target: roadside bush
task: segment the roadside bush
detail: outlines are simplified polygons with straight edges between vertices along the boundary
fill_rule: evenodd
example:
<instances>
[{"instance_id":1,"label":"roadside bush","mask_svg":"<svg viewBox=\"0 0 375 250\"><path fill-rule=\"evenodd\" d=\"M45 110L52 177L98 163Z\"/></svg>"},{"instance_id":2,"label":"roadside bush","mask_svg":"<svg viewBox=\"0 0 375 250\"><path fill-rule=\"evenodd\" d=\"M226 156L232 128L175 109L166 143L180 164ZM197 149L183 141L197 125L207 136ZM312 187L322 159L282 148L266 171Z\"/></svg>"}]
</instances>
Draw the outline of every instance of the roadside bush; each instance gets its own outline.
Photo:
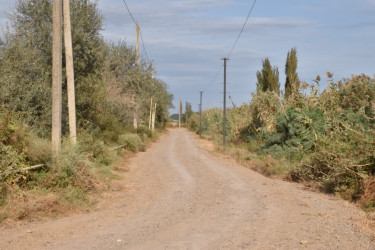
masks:
<instances>
[{"instance_id":1,"label":"roadside bush","mask_svg":"<svg viewBox=\"0 0 375 250\"><path fill-rule=\"evenodd\" d=\"M143 138L147 138L151 139L153 136L153 135L152 131L148 128L144 126L138 126L136 130L136 132L139 136Z\"/></svg>"},{"instance_id":2,"label":"roadside bush","mask_svg":"<svg viewBox=\"0 0 375 250\"><path fill-rule=\"evenodd\" d=\"M280 157L280 153L289 159L301 157L308 151L314 150L318 142L320 137L324 137L327 129L327 124L328 122L322 110L312 107L308 107L299 111L293 107L287 110L276 117L275 132L271 133L267 133L264 135L265 143L263 152L273 154Z\"/></svg>"},{"instance_id":3,"label":"roadside bush","mask_svg":"<svg viewBox=\"0 0 375 250\"><path fill-rule=\"evenodd\" d=\"M199 114L194 113L189 119L188 122L188 129L195 132L199 133Z\"/></svg>"},{"instance_id":4,"label":"roadside bush","mask_svg":"<svg viewBox=\"0 0 375 250\"><path fill-rule=\"evenodd\" d=\"M140 151L144 151L145 150L145 146L142 141L138 134L124 134L119 136L118 142L120 145L124 145L125 148L134 152Z\"/></svg>"}]
</instances>

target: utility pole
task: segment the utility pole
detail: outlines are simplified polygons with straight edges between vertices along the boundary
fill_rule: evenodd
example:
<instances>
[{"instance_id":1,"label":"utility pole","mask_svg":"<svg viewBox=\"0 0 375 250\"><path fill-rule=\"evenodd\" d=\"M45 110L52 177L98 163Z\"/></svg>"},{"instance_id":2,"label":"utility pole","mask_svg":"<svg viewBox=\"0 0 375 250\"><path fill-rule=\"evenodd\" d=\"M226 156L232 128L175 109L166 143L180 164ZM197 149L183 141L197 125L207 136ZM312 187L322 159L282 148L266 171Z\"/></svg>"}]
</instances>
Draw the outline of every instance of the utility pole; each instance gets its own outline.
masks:
<instances>
[{"instance_id":1,"label":"utility pole","mask_svg":"<svg viewBox=\"0 0 375 250\"><path fill-rule=\"evenodd\" d=\"M223 106L223 146L225 149L226 145L226 72L227 60L229 60L230 59L225 57L221 59L224 61L224 94L223 101L224 99Z\"/></svg>"},{"instance_id":2,"label":"utility pole","mask_svg":"<svg viewBox=\"0 0 375 250\"><path fill-rule=\"evenodd\" d=\"M138 23L136 26L136 63L139 68L139 33L140 29Z\"/></svg>"},{"instance_id":3,"label":"utility pole","mask_svg":"<svg viewBox=\"0 0 375 250\"><path fill-rule=\"evenodd\" d=\"M134 129L137 129L137 105L135 101L135 95L132 96L133 112L133 125Z\"/></svg>"},{"instance_id":4,"label":"utility pole","mask_svg":"<svg viewBox=\"0 0 375 250\"><path fill-rule=\"evenodd\" d=\"M152 115L152 132L154 132L155 126L156 113L157 103L155 103L155 107Z\"/></svg>"},{"instance_id":5,"label":"utility pole","mask_svg":"<svg viewBox=\"0 0 375 250\"><path fill-rule=\"evenodd\" d=\"M61 148L61 133L62 111L62 0L53 0L53 14L52 12L53 20L52 60L52 132L51 141L53 153L56 157Z\"/></svg>"},{"instance_id":6,"label":"utility pole","mask_svg":"<svg viewBox=\"0 0 375 250\"><path fill-rule=\"evenodd\" d=\"M181 127L181 97L180 100L178 104L178 127Z\"/></svg>"},{"instance_id":7,"label":"utility pole","mask_svg":"<svg viewBox=\"0 0 375 250\"><path fill-rule=\"evenodd\" d=\"M136 63L138 70L139 68L139 26L137 23L136 28ZM135 99L134 94L132 98L133 106L133 126L136 130L137 128L137 110L137 106L134 99Z\"/></svg>"},{"instance_id":8,"label":"utility pole","mask_svg":"<svg viewBox=\"0 0 375 250\"><path fill-rule=\"evenodd\" d=\"M200 103L199 107L200 117L200 123L199 134L201 138L202 135L202 95L203 91L200 91Z\"/></svg>"},{"instance_id":9,"label":"utility pole","mask_svg":"<svg viewBox=\"0 0 375 250\"><path fill-rule=\"evenodd\" d=\"M151 98L150 112L149 123L149 129L151 130L152 116L152 103L153 99Z\"/></svg>"},{"instance_id":10,"label":"utility pole","mask_svg":"<svg viewBox=\"0 0 375 250\"><path fill-rule=\"evenodd\" d=\"M77 142L76 121L76 115L75 94L74 73L73 58L72 39L71 30L70 9L69 0L63 0L63 8L64 30L65 53L66 59L66 65L67 83L68 99L69 121L69 126L71 142L72 142L74 146Z\"/></svg>"}]
</instances>

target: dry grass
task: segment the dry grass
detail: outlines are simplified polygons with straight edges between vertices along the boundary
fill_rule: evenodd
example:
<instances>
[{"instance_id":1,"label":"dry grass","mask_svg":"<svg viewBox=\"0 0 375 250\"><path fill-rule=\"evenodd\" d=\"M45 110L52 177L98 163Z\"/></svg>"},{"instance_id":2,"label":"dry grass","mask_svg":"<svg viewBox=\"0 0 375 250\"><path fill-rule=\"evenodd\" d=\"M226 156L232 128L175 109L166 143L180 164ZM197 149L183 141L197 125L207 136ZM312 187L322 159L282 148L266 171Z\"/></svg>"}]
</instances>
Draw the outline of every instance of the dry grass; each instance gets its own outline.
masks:
<instances>
[{"instance_id":1,"label":"dry grass","mask_svg":"<svg viewBox=\"0 0 375 250\"><path fill-rule=\"evenodd\" d=\"M80 211L82 211L86 208L62 202L60 197L55 194L49 193L42 193L35 191L23 191L9 196L8 203L4 206L0 208L0 225L5 226L10 226L15 224L20 221L39 221L48 218L54 218L71 214Z\"/></svg>"}]
</instances>

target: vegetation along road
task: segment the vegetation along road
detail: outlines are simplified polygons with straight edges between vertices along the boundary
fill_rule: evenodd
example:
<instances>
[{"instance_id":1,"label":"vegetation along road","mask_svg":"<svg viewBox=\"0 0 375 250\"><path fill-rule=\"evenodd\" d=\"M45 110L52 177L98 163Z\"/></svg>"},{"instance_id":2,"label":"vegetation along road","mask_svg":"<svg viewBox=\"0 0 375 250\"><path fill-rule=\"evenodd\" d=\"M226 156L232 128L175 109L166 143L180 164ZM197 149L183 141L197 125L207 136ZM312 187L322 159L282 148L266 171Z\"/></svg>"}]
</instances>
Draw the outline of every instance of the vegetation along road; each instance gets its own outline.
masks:
<instances>
[{"instance_id":1,"label":"vegetation along road","mask_svg":"<svg viewBox=\"0 0 375 250\"><path fill-rule=\"evenodd\" d=\"M230 160L212 155L207 148L207 143L185 129L171 129L155 144L145 152L140 153L128 162L129 170L120 182L127 186L115 196L99 204L95 212L77 215L53 221L29 224L0 231L0 249L230 249L374 249L374 245L369 234L360 230L365 214L348 202L324 195L303 190L294 184L267 178L246 168L237 165Z\"/></svg>"}]
</instances>

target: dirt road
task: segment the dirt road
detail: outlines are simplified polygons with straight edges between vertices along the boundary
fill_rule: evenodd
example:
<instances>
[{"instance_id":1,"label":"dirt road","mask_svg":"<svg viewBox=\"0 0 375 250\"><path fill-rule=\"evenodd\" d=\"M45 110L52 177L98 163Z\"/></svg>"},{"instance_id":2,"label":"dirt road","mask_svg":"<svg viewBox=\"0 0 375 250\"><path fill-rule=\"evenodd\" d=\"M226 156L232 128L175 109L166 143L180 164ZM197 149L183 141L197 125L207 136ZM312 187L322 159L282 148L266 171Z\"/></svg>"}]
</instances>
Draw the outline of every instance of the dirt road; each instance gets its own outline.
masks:
<instances>
[{"instance_id":1,"label":"dirt road","mask_svg":"<svg viewBox=\"0 0 375 250\"><path fill-rule=\"evenodd\" d=\"M170 131L144 153L140 153L128 163L130 171L123 175L127 188L116 197L99 204L98 210L94 212L37 224L34 223L0 231L0 249L306 249L375 249L370 236L356 229L356 222L364 218L364 214L352 205L328 196L301 190L294 184L266 178L250 170L212 155L200 146L200 140L193 134L183 129L175 129Z\"/></svg>"}]
</instances>

